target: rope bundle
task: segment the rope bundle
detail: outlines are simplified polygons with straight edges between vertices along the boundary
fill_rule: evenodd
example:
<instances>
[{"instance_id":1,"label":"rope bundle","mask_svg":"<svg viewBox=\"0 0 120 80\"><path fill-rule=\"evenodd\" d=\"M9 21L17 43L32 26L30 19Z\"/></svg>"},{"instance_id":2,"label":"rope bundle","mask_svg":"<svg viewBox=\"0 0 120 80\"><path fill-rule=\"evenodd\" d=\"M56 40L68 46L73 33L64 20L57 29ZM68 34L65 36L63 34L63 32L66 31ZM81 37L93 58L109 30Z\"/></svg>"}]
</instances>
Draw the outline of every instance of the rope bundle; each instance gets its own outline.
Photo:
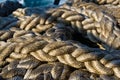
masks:
<instances>
[{"instance_id":1,"label":"rope bundle","mask_svg":"<svg viewBox=\"0 0 120 80\"><path fill-rule=\"evenodd\" d=\"M109 80L111 79L114 80L118 80L118 78L114 76L102 75L99 76L99 75L91 73L83 69L84 70L79 69L79 70L70 69L72 68L64 64L58 62L48 63L43 63L31 56L28 56L28 57L19 61L18 60L10 63L10 64L3 68L1 74L3 77L4 78L9 80L10 79L14 80L15 79L21 79L19 80L27 79L31 79L38 80L43 79L48 80L46 79L51 80L91 80L96 79L94 80L98 79Z\"/></svg>"},{"instance_id":2,"label":"rope bundle","mask_svg":"<svg viewBox=\"0 0 120 80\"><path fill-rule=\"evenodd\" d=\"M47 7L44 11L40 8L31 8L19 9L14 12L8 17L1 17L0 19L2 23L0 23L0 30L1 28L0 35L0 76L5 79L18 79L23 80L23 79L27 80L32 79L37 80L68 80L93 80L100 79L107 80L105 79L119 80L120 76L120 46L119 39L120 41L119 33L120 35L119 20L119 12L117 15L118 10L115 12L111 11L120 7L115 5L119 5L119 3L111 1L103 0L105 1L98 1L99 5L93 3L86 3L81 1L77 1L80 3L66 4L51 9ZM111 3L108 5L100 5L104 3ZM112 5L111 9L109 5ZM114 6L112 4L115 4Z\"/></svg>"},{"instance_id":3,"label":"rope bundle","mask_svg":"<svg viewBox=\"0 0 120 80\"><path fill-rule=\"evenodd\" d=\"M46 15L45 13L38 16L36 15L32 15L32 17L22 18L20 20L20 28L23 29L28 30L32 30L32 31L40 33L45 31L50 28L59 23L63 23L63 21L65 25L72 26L72 27L75 31L78 30L78 32L82 33L84 36L88 38L92 41L98 43L102 43L102 44L106 49L110 50L111 48L118 49L119 49L120 44L119 46L118 42L119 44L119 31L120 31L118 27L117 26L117 21L115 21L115 19L110 16L106 14L101 11L96 10L84 9L83 7L79 9L79 7L70 7L70 9L65 9L64 5L63 8L60 8L54 9L51 11L46 12Z\"/></svg>"},{"instance_id":4,"label":"rope bundle","mask_svg":"<svg viewBox=\"0 0 120 80\"><path fill-rule=\"evenodd\" d=\"M84 2L91 2L99 4L99 5L104 4L109 4L116 5L120 5L120 0L69 0L66 2L73 4L75 4L83 1Z\"/></svg>"},{"instance_id":5,"label":"rope bundle","mask_svg":"<svg viewBox=\"0 0 120 80\"><path fill-rule=\"evenodd\" d=\"M37 59L41 61L45 61L49 62L59 60L59 62L69 65L76 68L82 68L86 67L88 71L89 71L96 74L107 75L113 75L113 74L119 77L120 71L119 72L120 64L120 53L119 53L120 51L114 52L111 53L103 50L91 48L88 47L79 43L75 43L70 41L58 41L48 42L42 39L36 38L38 39L33 38L29 39L31 40L27 39L23 41L21 40L15 40L17 41L13 43L10 43L10 41L6 43L6 47L3 46L3 49L1 46L2 51L0 55L0 60L2 64L3 65L6 61L9 62L13 61L17 59L25 58L26 57L30 54L31 55ZM3 63L2 62L3 60Z\"/></svg>"},{"instance_id":6,"label":"rope bundle","mask_svg":"<svg viewBox=\"0 0 120 80\"><path fill-rule=\"evenodd\" d=\"M34 80L32 79L36 80L40 79L44 80L42 79L49 80L66 80L68 78L70 70L68 66L61 63L56 63L58 62L54 63L51 63L47 64L47 63L45 64L44 62L44 64L38 60L32 57L28 57L24 59L19 61L15 61L10 64L4 68L3 67L3 72L1 72L1 74L3 77L4 78L9 78L7 79L12 78L16 78L14 77L18 76L22 79L30 79Z\"/></svg>"}]
</instances>

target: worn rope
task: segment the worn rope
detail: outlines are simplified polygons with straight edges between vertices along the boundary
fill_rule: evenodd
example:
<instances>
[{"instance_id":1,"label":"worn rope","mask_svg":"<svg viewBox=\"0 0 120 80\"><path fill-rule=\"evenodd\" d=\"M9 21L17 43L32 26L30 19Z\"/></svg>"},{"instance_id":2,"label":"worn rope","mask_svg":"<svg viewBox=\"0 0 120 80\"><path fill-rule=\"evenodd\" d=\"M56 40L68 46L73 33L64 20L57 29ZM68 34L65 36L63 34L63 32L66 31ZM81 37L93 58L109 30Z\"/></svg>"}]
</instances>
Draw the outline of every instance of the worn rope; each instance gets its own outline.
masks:
<instances>
[{"instance_id":1,"label":"worn rope","mask_svg":"<svg viewBox=\"0 0 120 80\"><path fill-rule=\"evenodd\" d=\"M115 76L105 75L99 75L88 72L86 69L81 69L77 70L71 69L71 67L61 63L57 62L43 63L31 56L28 56L28 57L19 61L18 60L16 61L11 62L11 63L3 68L1 74L0 72L0 76L3 76L1 77L7 80L12 79L12 80L17 79L23 80L24 79L32 79L32 80L38 79L40 80L40 79L44 80L42 79L48 80L46 79L51 80L94 80L98 79L109 80L117 80L119 79Z\"/></svg>"},{"instance_id":2,"label":"worn rope","mask_svg":"<svg viewBox=\"0 0 120 80\"><path fill-rule=\"evenodd\" d=\"M10 41L6 43L0 43L3 44L7 44L3 46L5 47L1 47L1 52L0 56L1 66L6 64L4 63L6 62L10 62L19 59L27 57L27 55L31 55L35 57L37 59L41 61L45 61L49 62L50 61L54 61L59 60L59 62L69 65L76 68L81 68L86 67L88 71L92 72L92 73L108 75L117 75L115 76L119 77L120 70L119 72L120 64L119 66L120 59L120 55L119 51L111 53L103 50L91 48L88 47L79 43L75 43L70 41L58 41L48 42L42 39L37 38L37 39L34 38L32 39L33 38L25 40L24 39L20 41L21 40L18 40L15 42L10 43Z\"/></svg>"},{"instance_id":3,"label":"worn rope","mask_svg":"<svg viewBox=\"0 0 120 80\"><path fill-rule=\"evenodd\" d=\"M25 80L28 79L26 80L30 79L39 80L37 79L41 80L45 80L43 79L48 80L67 80L69 75L71 71L70 72L70 67L61 63L57 62L53 63L55 62L51 63L43 63L33 57L28 57L19 61L15 61L11 63L2 69L2 71L0 75L4 78L7 79L11 79L9 78L13 79L17 77L17 78L21 78L22 80L25 79Z\"/></svg>"},{"instance_id":4,"label":"worn rope","mask_svg":"<svg viewBox=\"0 0 120 80\"><path fill-rule=\"evenodd\" d=\"M69 79L67 80L118 80L120 79L115 76L101 75L92 74L85 70L83 70L79 69L81 70L76 70L71 73Z\"/></svg>"},{"instance_id":5,"label":"worn rope","mask_svg":"<svg viewBox=\"0 0 120 80\"><path fill-rule=\"evenodd\" d=\"M111 9L108 5L103 6L101 5L96 5L92 3L82 3L80 2L81 5L78 4L74 5L66 4L56 8L52 9L42 10L44 12L40 12L41 9L37 8L33 9L28 7L28 11L23 9L15 11L16 13L13 12L13 14L7 17L1 17L0 19L2 23L0 23L0 27L1 31L0 32L0 76L7 79L45 79L58 80L60 77L60 80L65 80L69 78L69 80L80 79L94 79L92 80L101 79L116 79L120 78L120 44L119 39L120 39L119 35L120 33L119 22L115 19L119 19L119 15L120 14L116 15L118 11L114 12L111 10L119 8L118 7L114 7L113 5ZM90 47L90 44L91 46L93 41L95 46L97 44L104 46L104 50L97 48ZM79 70L72 73L64 66L68 65L72 67L76 70L76 69L80 69ZM86 40L83 44L82 43L81 45L82 41L74 39L75 37L84 38L80 40ZM59 74L59 70L58 68L60 65L60 72L64 67L65 73L63 74ZM87 42L87 41L92 43L87 45L84 43ZM11 29L11 27L19 28L21 29ZM51 71L55 69L57 69L57 71ZM28 12L32 10L34 12ZM79 33L75 36L73 36L77 33ZM29 58L30 55L33 58ZM56 63L56 62L60 62L61 63ZM25 65L22 65L22 63L25 64ZM43 63L47 63L48 64L43 64ZM30 65L26 67L26 65ZM40 72L37 71L40 70ZM90 41L87 40L92 40ZM48 62L53 62L51 63ZM17 66L20 65L19 67Z\"/></svg>"},{"instance_id":6,"label":"worn rope","mask_svg":"<svg viewBox=\"0 0 120 80\"><path fill-rule=\"evenodd\" d=\"M81 14L85 16L86 16L84 20L82 21L81 22L82 26L81 26L77 26L77 25L76 21L72 22L73 25L77 27L78 30L82 28L81 27L83 28L82 29L84 32L78 31L82 33L83 33L86 31L87 32L87 36L85 37L88 37L91 41L95 42L99 42L97 43L102 42L104 45L104 43L107 44L106 46L112 47L116 49L119 49L119 44L118 46L119 42L119 32L120 30L116 24L116 23L115 19L114 19L108 15L103 13L104 12L102 12L98 10L96 11L97 10L93 10L87 9L83 7L84 8L70 7L72 8L68 7L73 11L76 11Z\"/></svg>"},{"instance_id":7,"label":"worn rope","mask_svg":"<svg viewBox=\"0 0 120 80\"><path fill-rule=\"evenodd\" d=\"M17 29L13 28L9 29L11 30L1 30L0 33L0 41L6 41L13 38L21 37L25 37L30 36L28 37L32 36L30 37L36 36L38 35L30 31L21 30L16 28Z\"/></svg>"},{"instance_id":8,"label":"worn rope","mask_svg":"<svg viewBox=\"0 0 120 80\"><path fill-rule=\"evenodd\" d=\"M82 2L89 2L87 3L92 2L100 5L103 4L105 5L106 4L119 5L120 5L120 0L67 0L67 3L71 4L69 3L74 4L76 4Z\"/></svg>"},{"instance_id":9,"label":"worn rope","mask_svg":"<svg viewBox=\"0 0 120 80\"><path fill-rule=\"evenodd\" d=\"M31 16L33 14L37 14L37 15L47 11L47 10L55 8L54 6L50 6L46 7L34 7L30 8L32 7L20 8L15 11L12 12L14 13L10 14L15 17L16 17L20 18L18 17Z\"/></svg>"},{"instance_id":10,"label":"worn rope","mask_svg":"<svg viewBox=\"0 0 120 80\"><path fill-rule=\"evenodd\" d=\"M107 50L108 50L112 49L110 48L119 49L120 44L119 46L118 42L119 44L119 31L120 31L117 25L117 21L115 21L115 19L108 15L102 12L103 11L87 9L83 7L82 8L78 7L70 7L70 9L65 9L64 5L63 8L59 8L55 9L54 10L49 12L49 11L45 14L41 14L41 15L36 17L36 16L33 15L33 17L28 17L27 19L23 19L23 21L21 21L20 28L23 29L27 30L31 30L35 32L41 32L46 30L52 27L54 26L52 25L59 23L63 23L67 25L72 26L73 29L77 30L92 41L94 42L101 43L104 45ZM43 26L45 27L42 27Z\"/></svg>"}]
</instances>

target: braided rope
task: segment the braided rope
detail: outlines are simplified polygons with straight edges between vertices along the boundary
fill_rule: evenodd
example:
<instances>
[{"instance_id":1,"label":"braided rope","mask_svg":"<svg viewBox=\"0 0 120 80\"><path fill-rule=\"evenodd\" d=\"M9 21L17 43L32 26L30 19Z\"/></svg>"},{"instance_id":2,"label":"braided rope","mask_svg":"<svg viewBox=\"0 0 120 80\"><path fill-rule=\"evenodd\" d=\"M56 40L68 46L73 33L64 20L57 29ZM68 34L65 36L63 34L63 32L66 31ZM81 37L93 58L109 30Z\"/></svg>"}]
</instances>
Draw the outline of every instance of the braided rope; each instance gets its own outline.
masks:
<instances>
[{"instance_id":1,"label":"braided rope","mask_svg":"<svg viewBox=\"0 0 120 80\"><path fill-rule=\"evenodd\" d=\"M101 6L95 5L92 3L81 3L81 1L79 6L79 4L71 5L73 6L63 5L54 9L50 9L42 10L43 12L41 13L39 8L35 8L34 10L28 8L28 12L26 9L17 10L15 14L13 13L12 17L1 17L0 19L3 23L0 24L0 29L9 29L9 30L0 31L0 76L7 79L47 79L56 80L60 79L64 80L68 79L68 75L70 80L79 79L111 79L115 80L119 78L120 78L120 51L119 51L120 46L119 42L120 38L119 36L120 32L119 25L117 25L117 20L114 19L119 19L119 14L117 14L117 10L115 13L111 10L119 8L117 7L112 6L112 8L106 5L107 6ZM74 37L73 33L74 34L76 32L82 34L77 37L83 38L80 36L82 35L86 40L87 38L96 44L98 44L98 43L106 48L105 50L102 50L98 48L91 48L87 46L84 44L78 43L82 41L77 42L73 39ZM71 74L72 73L68 71L70 70L64 66L68 65L72 67L74 67L74 69L81 69L77 71L76 71ZM10 29L12 27L22 28L20 29ZM52 63L42 64L43 61L43 63L48 62L52 62ZM54 62L55 62L58 61L61 63L53 63ZM61 75L61 70L65 70L65 72L63 71ZM115 48L112 51L111 48ZM29 58L30 55L33 58ZM59 71L59 66L61 67ZM31 10L33 12L29 12ZM37 71L40 70L40 72ZM18 15L21 14L20 16ZM17 18L12 18L15 17ZM82 76L85 75L87 76Z\"/></svg>"},{"instance_id":2,"label":"braided rope","mask_svg":"<svg viewBox=\"0 0 120 80\"><path fill-rule=\"evenodd\" d=\"M6 43L7 47L6 45L3 50L1 47L2 50L0 56L0 60L2 65L4 64L2 63L8 62L15 61L13 60L24 58L29 54L33 56L37 59L41 61L54 61L58 60L62 63L69 65L73 67L78 68L86 67L88 71L92 72L92 73L108 75L113 75L113 74L119 77L119 73L120 73L119 69L120 67L119 63L120 59L119 51L114 53L114 56L113 54L103 50L97 49L93 49L81 44L68 41L58 41L48 42L44 40L40 39L35 39L34 37L32 41L32 39L24 41L23 40L16 42L9 43L11 42ZM7 45L8 44L10 45ZM115 54L116 53L118 54ZM8 56L10 57L7 57Z\"/></svg>"},{"instance_id":3,"label":"braided rope","mask_svg":"<svg viewBox=\"0 0 120 80\"><path fill-rule=\"evenodd\" d=\"M22 77L20 78L25 79L29 80L27 79L37 80L37 79L41 80L45 79L52 80L66 80L68 77L70 73L69 73L70 71L69 66L63 64L58 62L46 64L44 62L44 64L38 60L33 57L28 57L19 61L15 61L11 63L2 69L2 71L0 75L4 78L8 79L11 78L15 78L17 76Z\"/></svg>"},{"instance_id":4,"label":"braided rope","mask_svg":"<svg viewBox=\"0 0 120 80\"><path fill-rule=\"evenodd\" d=\"M72 12L73 11L77 11L79 13L84 15L86 19L85 19L81 22L82 24L82 26L81 26L77 26L77 23L73 22L75 23L72 23L73 25L77 27L78 30L81 28L79 27L82 27L83 31L85 30L87 32L87 36L85 37L88 37L91 41L96 42L102 42L104 44L108 44L105 46L109 46L112 47L116 49L119 49L119 43L118 45L119 41L119 31L120 31L117 25L116 24L115 20L111 17L106 14L105 14L102 12L97 10L97 11L90 10L88 9L83 9L85 8L80 9L75 7L71 7ZM83 33L85 32L81 32L81 31L79 32Z\"/></svg>"},{"instance_id":5,"label":"braided rope","mask_svg":"<svg viewBox=\"0 0 120 80\"><path fill-rule=\"evenodd\" d=\"M30 31L20 30L19 28L18 31L16 27L16 29L12 28L10 29L12 30L1 30L0 33L0 41L7 41L8 39L8 41L13 38L21 37L25 37L29 36L30 37L36 36L38 35Z\"/></svg>"},{"instance_id":6,"label":"braided rope","mask_svg":"<svg viewBox=\"0 0 120 80\"><path fill-rule=\"evenodd\" d=\"M118 6L106 5L106 7L105 5L106 9L104 9L104 11L114 16L118 22L119 27L120 25L120 12L119 14L120 10L120 6Z\"/></svg>"},{"instance_id":7,"label":"braided rope","mask_svg":"<svg viewBox=\"0 0 120 80\"><path fill-rule=\"evenodd\" d=\"M44 36L46 36L57 39L62 40L68 40L73 39L73 34L75 33L73 29L71 27L63 25L64 24L57 24L57 25L49 29L45 32Z\"/></svg>"},{"instance_id":8,"label":"braided rope","mask_svg":"<svg viewBox=\"0 0 120 80\"><path fill-rule=\"evenodd\" d=\"M67 3L76 4L82 2L93 2L101 5L102 4L109 4L116 5L120 5L120 0L68 0Z\"/></svg>"},{"instance_id":9,"label":"braided rope","mask_svg":"<svg viewBox=\"0 0 120 80\"><path fill-rule=\"evenodd\" d=\"M85 34L87 33L86 37L88 37L91 41L99 43L102 42L103 46L104 44L105 46L109 51L109 47L116 48L114 49L119 49L120 44L119 46L118 42L119 44L119 29L116 24L116 21L111 17L104 13L100 11L96 11L85 9L81 10L81 9L75 7L71 7L71 10L68 9L58 8L54 10L49 13L49 12L46 14L43 15L46 17L42 18L38 16L37 18L33 19L35 17L31 17L21 23L20 28L27 30L33 29L32 30L35 32L39 32L44 31L48 29L54 25L54 23L57 23L64 22L64 24L70 25L71 23L72 29L73 27L76 31L77 30L84 35ZM33 28L36 27L36 29ZM44 27L41 26L43 25ZM74 11L71 11L72 10ZM85 32L86 30L86 33Z\"/></svg>"},{"instance_id":10,"label":"braided rope","mask_svg":"<svg viewBox=\"0 0 120 80\"><path fill-rule=\"evenodd\" d=\"M20 8L15 11L12 12L14 13L10 14L15 17L17 17L20 18L18 17L30 16L33 14L37 14L38 15L44 12L49 9L53 9L55 7L53 6L49 6L47 7L35 7L31 8L31 7L24 8Z\"/></svg>"},{"instance_id":11,"label":"braided rope","mask_svg":"<svg viewBox=\"0 0 120 80\"><path fill-rule=\"evenodd\" d=\"M90 1L95 2L99 4L111 4L116 5L120 5L120 0L87 0Z\"/></svg>"},{"instance_id":12,"label":"braided rope","mask_svg":"<svg viewBox=\"0 0 120 80\"><path fill-rule=\"evenodd\" d=\"M74 69L71 71L71 68L68 66L64 64L58 62L48 63L43 63L31 56L28 56L28 57L19 61L18 60L13 62L12 62L8 65L3 68L1 73L0 74L3 77L1 78L8 79L13 79L11 80L18 79L22 80L25 79L33 79L31 80L40 79L38 80L42 79L55 80L93 80L100 79L107 80L105 79L112 80L110 79L114 80L118 80L119 79L115 76L101 75L99 76L96 74L91 73L85 70L86 69L81 70L81 69L73 71Z\"/></svg>"},{"instance_id":13,"label":"braided rope","mask_svg":"<svg viewBox=\"0 0 120 80\"><path fill-rule=\"evenodd\" d=\"M118 80L120 79L115 76L101 75L100 76L95 74L92 74L85 70L77 70L73 71L70 75L69 80Z\"/></svg>"}]
</instances>

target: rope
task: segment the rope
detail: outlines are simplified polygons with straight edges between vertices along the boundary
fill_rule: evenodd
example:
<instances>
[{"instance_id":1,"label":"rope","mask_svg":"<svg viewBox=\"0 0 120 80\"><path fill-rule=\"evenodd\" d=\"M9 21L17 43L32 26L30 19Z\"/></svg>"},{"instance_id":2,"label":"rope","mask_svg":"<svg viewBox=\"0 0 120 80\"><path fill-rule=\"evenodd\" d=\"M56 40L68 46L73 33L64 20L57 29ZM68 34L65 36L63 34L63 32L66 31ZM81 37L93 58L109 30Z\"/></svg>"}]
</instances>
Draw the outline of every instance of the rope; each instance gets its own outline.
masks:
<instances>
[{"instance_id":1,"label":"rope","mask_svg":"<svg viewBox=\"0 0 120 80\"><path fill-rule=\"evenodd\" d=\"M17 77L17 78L26 79L30 79L34 80L32 79L37 80L37 79L41 80L39 79L45 80L43 79L54 80L52 79L57 80L64 80L68 79L68 77L70 73L70 67L61 63L57 62L50 63L46 64L48 63L43 63L33 57L29 56L31 57L28 57L19 61L15 61L11 63L7 66L2 69L1 76L6 79L13 79Z\"/></svg>"},{"instance_id":2,"label":"rope","mask_svg":"<svg viewBox=\"0 0 120 80\"><path fill-rule=\"evenodd\" d=\"M17 40L17 41L13 43L7 42L6 45L1 48L0 60L2 65L6 62L11 62L15 60L27 57L28 55L32 55L33 56L37 59L41 61L45 61L49 62L50 61L54 61L58 60L60 62L71 66L77 68L81 68L86 67L86 69L90 72L97 74L110 75L117 75L115 76L119 77L119 72L120 74L119 67L120 69L119 60L120 62L119 57L120 59L119 51L114 53L114 52L111 53L104 50L97 49L93 48L90 48L84 45L77 42L65 41L58 41L48 42L42 39L37 38L29 39L31 38L27 39Z\"/></svg>"},{"instance_id":3,"label":"rope","mask_svg":"<svg viewBox=\"0 0 120 80\"><path fill-rule=\"evenodd\" d=\"M73 39L73 34L75 34L74 30L70 27L68 26L63 25L65 24L58 24L53 27L49 29L44 33L46 34L42 34L45 36L56 39L57 40L68 40Z\"/></svg>"},{"instance_id":4,"label":"rope","mask_svg":"<svg viewBox=\"0 0 120 80\"><path fill-rule=\"evenodd\" d=\"M113 76L109 75L99 75L88 72L86 69L81 69L77 70L71 69L71 67L67 65L57 62L43 63L31 56L28 56L28 57L18 61L18 60L12 62L8 65L3 68L1 73L0 75L5 79L13 79L11 80L18 79L22 80L25 79L30 79L34 80L38 79L40 80L40 79L44 80L42 79L55 80L87 80L85 79L90 80L102 79L104 80L108 79L108 80L112 79L113 80L118 80L118 78L117 77L112 75Z\"/></svg>"},{"instance_id":5,"label":"rope","mask_svg":"<svg viewBox=\"0 0 120 80\"><path fill-rule=\"evenodd\" d=\"M73 4L79 3L82 2L89 2L87 3L92 2L100 5L105 4L109 4L116 5L120 5L120 0L69 0L66 2Z\"/></svg>"},{"instance_id":6,"label":"rope","mask_svg":"<svg viewBox=\"0 0 120 80\"><path fill-rule=\"evenodd\" d=\"M38 35L30 31L20 30L19 28L18 31L16 27L16 29L12 28L9 30L1 30L0 33L0 41L5 41L9 40L13 38L20 37L24 37L29 36L30 37L31 36L32 37L36 35Z\"/></svg>"},{"instance_id":7,"label":"rope","mask_svg":"<svg viewBox=\"0 0 120 80\"><path fill-rule=\"evenodd\" d=\"M119 43L119 36L118 38L119 34L118 36L119 32L119 29L117 25L116 26L116 22L113 18L106 14L102 12L97 10L98 11L90 10L85 8L84 10L84 8L80 9L75 7L71 7L72 12L73 11L76 11L81 14L85 16L85 19L82 21L81 22L82 26L77 26L77 22L75 21L70 24L74 25L75 28L76 26L78 30L81 29L82 29L83 32L80 31L82 30L78 31L81 33L85 33L85 30L87 35L85 36L88 37L91 41L95 42L100 43L102 42L103 46L104 44L106 48L107 49L110 50L111 48L109 49L109 47L116 48L114 49L119 49L118 45L119 46L117 43Z\"/></svg>"},{"instance_id":8,"label":"rope","mask_svg":"<svg viewBox=\"0 0 120 80\"><path fill-rule=\"evenodd\" d=\"M13 11L11 15L15 17L17 17L20 18L18 17L30 16L33 14L37 14L38 15L44 12L49 9L53 9L55 7L53 6L50 6L46 7L34 7L30 8L32 7L22 8L18 8L17 10Z\"/></svg>"},{"instance_id":9,"label":"rope","mask_svg":"<svg viewBox=\"0 0 120 80\"><path fill-rule=\"evenodd\" d=\"M20 26L21 29L30 30L34 31L39 33L45 31L50 28L54 26L56 24L64 22L64 24L65 24L72 27L72 28L76 30L74 31L78 30L78 32L82 33L84 36L88 38L92 41L98 43L102 43L103 46L108 50L112 49L110 48L119 49L120 44L119 46L118 42L119 44L119 28L117 27L115 19L110 16L106 14L101 11L95 10L85 9L82 7L83 10L77 8L80 8L78 7L72 7L69 9L65 9L63 5L63 8L58 8L51 11L49 11L44 14L42 14L38 16L29 17L26 19L21 19ZM45 27L42 27L43 26Z\"/></svg>"},{"instance_id":10,"label":"rope","mask_svg":"<svg viewBox=\"0 0 120 80\"><path fill-rule=\"evenodd\" d=\"M99 79L116 79L120 78L120 46L119 42L120 38L119 36L120 32L118 20L119 18L119 14L117 15L117 11L113 13L114 5L111 9L108 5L103 6L101 5L96 5L93 3L84 3L80 2L80 5L78 4L67 5L65 4L55 8L43 10L37 8L31 9L33 8L21 9L16 11L11 15L7 17L0 17L1 22L0 27L1 31L0 32L0 76L6 79L37 79L41 80L45 79L58 80L63 80L70 79L68 80L81 79L90 79L94 80ZM101 49L96 47L91 47L91 45L96 45L100 45ZM80 40L75 38L82 38ZM115 7L116 10L119 7ZM89 44L85 42L91 43ZM103 2L106 3L108 2Z\"/></svg>"},{"instance_id":11,"label":"rope","mask_svg":"<svg viewBox=\"0 0 120 80\"><path fill-rule=\"evenodd\" d=\"M92 74L85 70L77 70L73 71L70 75L70 76L68 80L118 80L120 79L115 76L101 75Z\"/></svg>"}]
</instances>

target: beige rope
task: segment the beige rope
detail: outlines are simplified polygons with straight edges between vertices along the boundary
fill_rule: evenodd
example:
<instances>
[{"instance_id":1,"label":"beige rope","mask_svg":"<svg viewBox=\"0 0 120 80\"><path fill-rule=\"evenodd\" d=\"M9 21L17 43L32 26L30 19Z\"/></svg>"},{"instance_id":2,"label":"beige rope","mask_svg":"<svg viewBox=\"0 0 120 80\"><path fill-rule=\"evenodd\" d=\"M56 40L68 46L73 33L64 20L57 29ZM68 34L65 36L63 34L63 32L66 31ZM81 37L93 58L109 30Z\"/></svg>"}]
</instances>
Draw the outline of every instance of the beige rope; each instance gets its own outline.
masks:
<instances>
[{"instance_id":1,"label":"beige rope","mask_svg":"<svg viewBox=\"0 0 120 80\"><path fill-rule=\"evenodd\" d=\"M58 8L51 10L53 11L48 11L43 14L37 15L32 15L32 17L29 16L26 18L25 19L23 18L20 19L20 26L18 26L22 29L35 31L33 32L41 32L45 31L50 28L54 26L55 24L59 23L63 23L70 26L75 29L75 31L77 30L92 41L98 43L102 43L107 50L108 50L112 49L110 48L119 49L120 44L119 46L118 42L119 44L119 31L120 31L116 23L115 19L108 15L102 12L103 11L87 9L86 7L70 7L70 9L65 9L64 5L63 4L63 8Z\"/></svg>"},{"instance_id":2,"label":"beige rope","mask_svg":"<svg viewBox=\"0 0 120 80\"><path fill-rule=\"evenodd\" d=\"M0 23L0 29L10 29L8 30L0 31L0 71L3 70L0 74L3 78L9 78L32 79L57 79L55 80L61 79L65 80L68 79L69 74L70 76L69 80L70 79L71 80L76 78L81 79L79 78L86 79L84 78L91 79L91 74L99 75L98 79L116 79L120 78L120 50L119 52L120 46L120 39L119 34L120 36L120 31L118 23L119 15L120 14L116 15L118 11L114 12L112 10L117 8L106 6L102 7L102 6L98 7L98 5L94 5L93 3L81 3L81 5L78 4L70 6L66 5L61 5L63 6L53 9L47 9L47 11L42 10L44 11L42 13L38 11L42 9L35 9L32 13L28 11L32 9L25 10L23 9L16 11L16 13L10 17L1 17L0 19L2 23ZM88 39L97 44L101 45L105 47L105 51L98 48L91 48L72 39L75 37L73 36L74 32L76 32L82 34L77 36L79 37L84 36L85 39ZM69 71L65 66L68 65L74 68L75 69L81 69L78 71L74 72L70 75ZM54 61L58 61L61 63L50 63L41 65L42 63L49 62L56 62ZM77 76L81 74L85 74L87 76L83 77ZM11 27L17 27L21 29L12 29L10 30ZM65 71L59 73L59 66L61 67L60 69ZM107 0L103 0L107 2L105 2L99 4L108 3ZM29 56L33 56L30 59ZM84 68L87 71L83 71ZM13 67L9 66L12 64ZM27 13L25 13L25 11L29 12ZM106 9L108 9L108 13L107 11ZM40 72L37 71L40 70ZM12 18L15 17L17 18ZM24 30L19 30L22 29ZM24 62L25 59L25 64ZM24 64L26 65L21 65ZM26 66L27 63L27 68Z\"/></svg>"},{"instance_id":3,"label":"beige rope","mask_svg":"<svg viewBox=\"0 0 120 80\"><path fill-rule=\"evenodd\" d=\"M118 80L120 79L115 76L101 75L92 74L85 70L77 70L73 71L70 75L70 76L68 80Z\"/></svg>"},{"instance_id":4,"label":"beige rope","mask_svg":"<svg viewBox=\"0 0 120 80\"><path fill-rule=\"evenodd\" d=\"M43 64L43 63L32 57L28 57L19 61L15 61L9 64L9 65L2 69L1 76L6 79L13 78L17 76L21 77L23 79L33 79L31 80L35 79L33 80L39 79L43 79L41 80L46 79L52 80L50 79L54 80L52 79L57 80L64 80L68 79L68 77L70 73L70 67L61 63L57 62L48 64L46 63Z\"/></svg>"},{"instance_id":5,"label":"beige rope","mask_svg":"<svg viewBox=\"0 0 120 80\"><path fill-rule=\"evenodd\" d=\"M110 79L114 80L116 80L120 79L115 76L104 75L100 75L94 74L89 72L85 69L74 70L74 68L71 72L71 67L68 66L64 64L57 62L43 63L31 56L28 56L28 57L19 61L17 60L13 62L12 62L8 65L3 68L1 73L0 74L4 79L20 79L18 78L23 79L47 79L52 80L50 79L55 80L93 80L100 79L107 80L105 79L112 80Z\"/></svg>"},{"instance_id":6,"label":"beige rope","mask_svg":"<svg viewBox=\"0 0 120 80\"><path fill-rule=\"evenodd\" d=\"M73 4L79 3L83 1L88 2L93 2L99 4L109 4L116 5L120 5L120 0L68 0L69 3L75 3Z\"/></svg>"},{"instance_id":7,"label":"beige rope","mask_svg":"<svg viewBox=\"0 0 120 80\"><path fill-rule=\"evenodd\" d=\"M119 73L120 73L119 69L120 65L119 66L120 59L119 61L120 57L119 51L114 53L110 53L106 51L98 49L90 48L86 46L79 43L75 43L70 41L58 41L48 42L42 39L37 39L33 38L29 39L23 40L17 42L17 41L13 43L5 43L10 45L5 47L4 49L0 48L2 49L0 56L0 61L6 62L10 62L15 60L18 59L24 58L29 54L33 56L37 59L41 61L54 61L58 60L62 63L69 65L73 67L78 68L86 67L88 71L92 72L92 73L108 75L113 75L113 74L119 77ZM7 57L8 56L10 57Z\"/></svg>"},{"instance_id":8,"label":"beige rope","mask_svg":"<svg viewBox=\"0 0 120 80\"><path fill-rule=\"evenodd\" d=\"M29 7L23 8L18 8L17 10L13 11L13 13L11 15L18 18L21 17L27 16L31 16L33 14L37 14L38 15L48 10L49 9L51 9L55 7L53 6L50 6L46 7L31 7L33 8Z\"/></svg>"},{"instance_id":9,"label":"beige rope","mask_svg":"<svg viewBox=\"0 0 120 80\"><path fill-rule=\"evenodd\" d=\"M20 30L19 28L18 31L16 27L16 29L12 28L10 29L12 30L1 30L0 33L0 41L5 41L9 40L13 38L20 37L28 37L26 36L32 37L36 35L38 35L30 31Z\"/></svg>"},{"instance_id":10,"label":"beige rope","mask_svg":"<svg viewBox=\"0 0 120 80\"><path fill-rule=\"evenodd\" d=\"M66 26L62 24L58 24L53 27L49 29L45 32L44 36L47 36L51 38L55 38L57 40L68 40L73 39L73 34L75 34L74 30L70 27L68 26Z\"/></svg>"},{"instance_id":11,"label":"beige rope","mask_svg":"<svg viewBox=\"0 0 120 80\"><path fill-rule=\"evenodd\" d=\"M77 22L76 21L71 23L73 25L75 26L73 27L77 27L78 31L81 28L78 27L81 27L82 27L82 28L82 31L85 31L83 32L79 31L79 32L84 33L86 31L87 32L87 36L85 37L88 37L91 41L96 42L102 42L103 44L107 44L106 46L112 47L118 49L119 49L118 45L119 41L118 42L119 38L119 29L117 25L116 24L115 20L113 18L106 14L102 12L97 10L97 11L90 10L85 8L84 10L84 8L80 9L75 7L71 7L72 12L73 11L76 11L81 14L85 16L86 17L82 22L81 20L82 26L81 26L77 26Z\"/></svg>"}]
</instances>

